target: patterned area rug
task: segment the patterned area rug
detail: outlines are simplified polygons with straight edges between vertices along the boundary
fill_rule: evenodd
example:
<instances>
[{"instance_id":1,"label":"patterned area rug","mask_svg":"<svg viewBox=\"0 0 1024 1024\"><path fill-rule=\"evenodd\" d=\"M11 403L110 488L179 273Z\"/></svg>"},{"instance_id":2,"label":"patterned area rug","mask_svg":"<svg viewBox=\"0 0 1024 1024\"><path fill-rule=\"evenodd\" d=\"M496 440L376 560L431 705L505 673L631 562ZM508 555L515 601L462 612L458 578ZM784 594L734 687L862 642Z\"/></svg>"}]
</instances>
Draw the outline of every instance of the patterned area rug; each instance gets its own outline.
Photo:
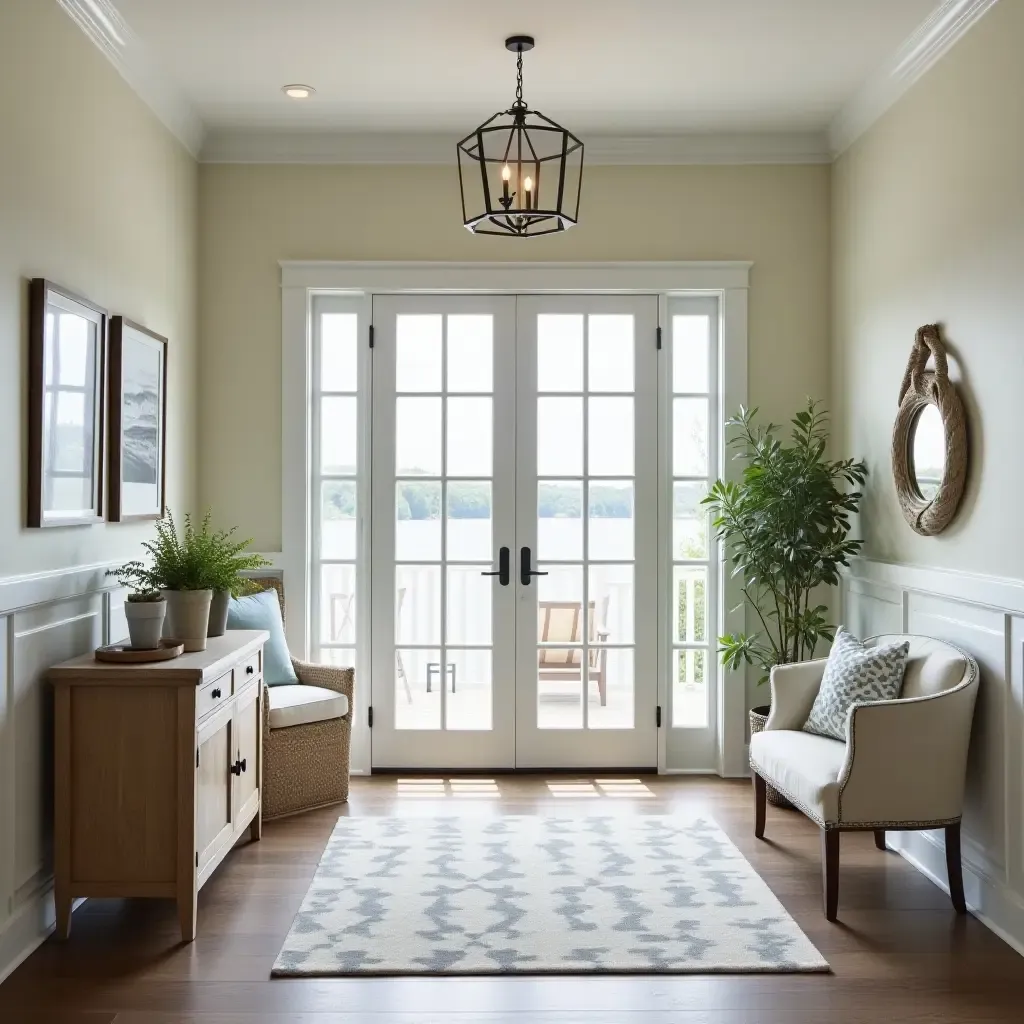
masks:
<instances>
[{"instance_id":1,"label":"patterned area rug","mask_svg":"<svg viewBox=\"0 0 1024 1024\"><path fill-rule=\"evenodd\" d=\"M680 821L676 817L639 815L610 817L538 817L340 818L273 969L274 976L756 972L827 972L828 965L754 870L715 824L707 820Z\"/></svg>"}]
</instances>

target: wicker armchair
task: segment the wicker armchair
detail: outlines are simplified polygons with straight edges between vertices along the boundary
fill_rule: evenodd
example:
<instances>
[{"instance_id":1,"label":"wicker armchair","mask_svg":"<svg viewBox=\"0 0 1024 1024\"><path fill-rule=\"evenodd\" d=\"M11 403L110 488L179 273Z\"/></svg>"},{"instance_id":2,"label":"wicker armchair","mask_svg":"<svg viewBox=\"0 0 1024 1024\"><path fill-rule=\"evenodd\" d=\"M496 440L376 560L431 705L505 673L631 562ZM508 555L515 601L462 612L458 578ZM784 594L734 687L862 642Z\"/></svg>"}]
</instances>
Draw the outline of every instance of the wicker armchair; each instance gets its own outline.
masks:
<instances>
[{"instance_id":1,"label":"wicker armchair","mask_svg":"<svg viewBox=\"0 0 1024 1024\"><path fill-rule=\"evenodd\" d=\"M315 687L345 695L346 713L342 716L292 725L271 727L275 713L273 692L291 688L264 686L263 717L263 750L262 817L266 820L348 800L351 729L354 688L354 669L299 661L293 658L292 662L301 686ZM284 597L282 580L270 577L258 577L253 580L261 589L276 589L284 616Z\"/></svg>"}]
</instances>

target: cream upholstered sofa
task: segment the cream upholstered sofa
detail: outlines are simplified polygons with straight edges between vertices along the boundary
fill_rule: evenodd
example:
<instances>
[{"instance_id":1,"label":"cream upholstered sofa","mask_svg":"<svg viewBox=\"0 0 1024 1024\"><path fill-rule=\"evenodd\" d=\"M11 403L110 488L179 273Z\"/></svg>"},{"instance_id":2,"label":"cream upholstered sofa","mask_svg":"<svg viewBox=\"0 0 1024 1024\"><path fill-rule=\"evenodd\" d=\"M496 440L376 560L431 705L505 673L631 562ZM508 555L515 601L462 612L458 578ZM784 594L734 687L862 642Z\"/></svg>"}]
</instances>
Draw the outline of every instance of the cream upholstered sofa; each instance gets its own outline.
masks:
<instances>
[{"instance_id":1,"label":"cream upholstered sofa","mask_svg":"<svg viewBox=\"0 0 1024 1024\"><path fill-rule=\"evenodd\" d=\"M841 831L873 830L877 847L885 850L885 831L944 828L950 894L956 911L965 913L960 851L960 830L969 742L979 679L978 665L970 655L943 641L920 636L888 634L869 639L866 644L884 644L908 640L910 645L900 698L855 706L848 717L845 742L801 731L821 684L826 659L775 667L771 673L771 711L763 732L751 737L750 756L755 792L755 836L764 838L767 782L821 827L825 916L835 921L838 907L839 836Z\"/></svg>"}]
</instances>

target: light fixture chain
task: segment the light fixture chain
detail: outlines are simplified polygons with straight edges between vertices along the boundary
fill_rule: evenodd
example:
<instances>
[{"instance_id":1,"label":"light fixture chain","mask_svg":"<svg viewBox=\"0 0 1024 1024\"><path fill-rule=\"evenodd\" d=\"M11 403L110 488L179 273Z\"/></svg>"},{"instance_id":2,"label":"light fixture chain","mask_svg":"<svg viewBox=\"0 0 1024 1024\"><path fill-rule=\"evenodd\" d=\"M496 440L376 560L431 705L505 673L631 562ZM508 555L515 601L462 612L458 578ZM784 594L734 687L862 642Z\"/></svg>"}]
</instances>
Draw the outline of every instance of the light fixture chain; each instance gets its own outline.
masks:
<instances>
[{"instance_id":1,"label":"light fixture chain","mask_svg":"<svg viewBox=\"0 0 1024 1024\"><path fill-rule=\"evenodd\" d=\"M523 52L521 48L518 53L517 64L517 77L516 100L516 105L521 105L523 101L523 78L522 74L523 62Z\"/></svg>"}]
</instances>

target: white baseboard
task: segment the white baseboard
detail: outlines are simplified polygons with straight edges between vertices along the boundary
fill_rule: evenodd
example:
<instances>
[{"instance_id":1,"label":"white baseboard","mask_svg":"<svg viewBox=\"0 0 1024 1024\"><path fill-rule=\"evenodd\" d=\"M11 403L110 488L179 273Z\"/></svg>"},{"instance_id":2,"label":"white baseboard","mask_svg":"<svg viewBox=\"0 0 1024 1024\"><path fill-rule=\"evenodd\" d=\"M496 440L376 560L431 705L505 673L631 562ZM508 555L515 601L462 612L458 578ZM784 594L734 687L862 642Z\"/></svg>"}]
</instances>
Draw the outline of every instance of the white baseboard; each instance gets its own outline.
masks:
<instances>
[{"instance_id":1,"label":"white baseboard","mask_svg":"<svg viewBox=\"0 0 1024 1024\"><path fill-rule=\"evenodd\" d=\"M0 932L0 985L54 932L55 916L52 888L48 888L25 902L5 923ZM85 902L85 898L74 901L73 910Z\"/></svg>"},{"instance_id":2,"label":"white baseboard","mask_svg":"<svg viewBox=\"0 0 1024 1024\"><path fill-rule=\"evenodd\" d=\"M979 876L965 864L963 870L966 901L971 914L1024 957L1024 942L1019 937L1024 935L1024 909L1012 894L996 888L987 880ZM922 833L892 833L887 837L890 843L898 839L901 845L893 845L893 849L944 892L949 893L944 850Z\"/></svg>"}]
</instances>

